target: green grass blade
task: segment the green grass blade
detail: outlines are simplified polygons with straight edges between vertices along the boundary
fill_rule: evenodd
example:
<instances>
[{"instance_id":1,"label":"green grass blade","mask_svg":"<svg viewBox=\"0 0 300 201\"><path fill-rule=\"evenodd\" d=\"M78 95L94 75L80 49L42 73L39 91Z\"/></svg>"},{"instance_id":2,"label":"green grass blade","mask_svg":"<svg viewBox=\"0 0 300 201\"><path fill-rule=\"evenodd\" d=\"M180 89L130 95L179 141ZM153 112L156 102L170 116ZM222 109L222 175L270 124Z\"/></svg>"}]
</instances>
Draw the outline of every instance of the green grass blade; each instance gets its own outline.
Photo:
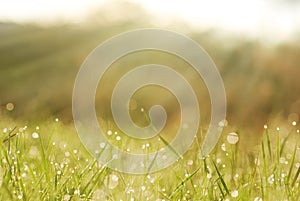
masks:
<instances>
[{"instance_id":1,"label":"green grass blade","mask_svg":"<svg viewBox=\"0 0 300 201\"><path fill-rule=\"evenodd\" d=\"M214 161L212 159L212 162L214 166L214 167L216 170L220 180L227 194L231 193L230 192L229 189L226 184L221 174L216 165Z\"/></svg>"},{"instance_id":2,"label":"green grass blade","mask_svg":"<svg viewBox=\"0 0 300 201\"><path fill-rule=\"evenodd\" d=\"M286 181L287 185L288 184L291 177L292 171L294 166L295 158L297 150L297 144L294 149L294 150L290 166L288 174Z\"/></svg>"},{"instance_id":3,"label":"green grass blade","mask_svg":"<svg viewBox=\"0 0 300 201\"><path fill-rule=\"evenodd\" d=\"M300 167L298 167L298 169L295 175L292 183L292 186L293 188L296 182L298 177L299 177L300 171Z\"/></svg>"}]
</instances>

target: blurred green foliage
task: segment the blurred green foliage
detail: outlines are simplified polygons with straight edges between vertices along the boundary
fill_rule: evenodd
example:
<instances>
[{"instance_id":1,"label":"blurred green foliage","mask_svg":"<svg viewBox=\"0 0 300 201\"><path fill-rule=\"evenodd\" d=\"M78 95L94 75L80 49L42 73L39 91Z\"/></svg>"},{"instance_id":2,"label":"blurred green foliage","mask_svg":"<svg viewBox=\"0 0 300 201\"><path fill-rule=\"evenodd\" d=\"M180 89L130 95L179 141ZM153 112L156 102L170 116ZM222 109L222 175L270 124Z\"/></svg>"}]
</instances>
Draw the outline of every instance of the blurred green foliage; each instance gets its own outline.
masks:
<instances>
[{"instance_id":1,"label":"blurred green foliage","mask_svg":"<svg viewBox=\"0 0 300 201\"><path fill-rule=\"evenodd\" d=\"M73 85L80 66L88 54L98 45L105 40L119 33L138 28L153 27L148 18L136 18L144 12L140 11L126 18L110 20L108 12L92 16L94 20L85 23L75 24L60 24L43 26L31 24L0 23L0 114L8 115L14 118L27 119L43 119L50 115L54 115L69 121L72 119L71 102ZM241 36L232 36L219 33L215 30L203 32L185 28L183 24L175 24L167 28L179 31L182 29L189 36L198 42L210 55L219 69L225 84L228 102L228 119L230 123L243 127L260 127L272 116L280 116L286 119L292 112L300 116L300 42L296 41L277 44L267 44L261 41L251 40ZM168 56L158 56L150 52L149 54L137 56L133 59L124 60L115 65L127 65L134 66L153 58L157 62L176 66L176 61L170 64ZM199 99L204 99L200 106L201 109L210 107L206 90L198 90ZM100 112L100 117L109 105L106 101L96 106ZM15 105L14 111L6 110L6 104L11 102ZM106 84L108 89L112 90L113 84L109 79L110 84ZM191 81L197 84L202 82L198 78ZM130 7L134 11L140 8ZM102 91L98 92L100 98ZM204 109L204 117L207 111Z\"/></svg>"}]
</instances>

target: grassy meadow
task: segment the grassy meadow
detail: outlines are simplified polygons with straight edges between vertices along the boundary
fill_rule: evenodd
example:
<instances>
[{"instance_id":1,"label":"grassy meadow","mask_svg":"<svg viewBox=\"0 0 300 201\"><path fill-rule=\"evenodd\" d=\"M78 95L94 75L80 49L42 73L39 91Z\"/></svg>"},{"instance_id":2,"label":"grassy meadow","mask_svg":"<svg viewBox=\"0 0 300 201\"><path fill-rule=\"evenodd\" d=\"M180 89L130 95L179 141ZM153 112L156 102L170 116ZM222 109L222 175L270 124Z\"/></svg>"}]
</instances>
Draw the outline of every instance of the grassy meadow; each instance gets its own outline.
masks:
<instances>
[{"instance_id":1,"label":"grassy meadow","mask_svg":"<svg viewBox=\"0 0 300 201\"><path fill-rule=\"evenodd\" d=\"M144 51L121 59L115 62L99 84L96 96L96 109L100 124L107 133L114 133L107 136L110 142L127 152L133 140L116 134L121 132L113 122L110 107L110 98L114 85L125 72L136 66L151 62L171 66L183 74L195 88L201 111L201 127L190 150L179 160L169 168L155 173L140 175L123 174L110 169L96 161L81 144L72 119L72 92L77 72L87 55L98 45L105 40L117 34L134 29L149 27L157 27L147 18L136 18L143 11L133 6L127 9L119 8L119 13L132 12L133 16L123 19L110 19L107 11L86 23L60 23L49 25L42 25L31 23L0 22L0 200L60 200L131 201L206 200L295 201L300 201L300 136L299 132L300 98L300 37L280 42L272 43L239 35L221 33L216 30L195 30L184 24L172 24L167 28L187 35L200 44L209 54L216 64L224 81L227 97L227 123L217 146L207 158L200 158L200 147L210 120L210 104L209 95L201 78L192 76L193 72L188 70L188 65L171 55L152 51ZM141 108L148 109L154 103L148 100L154 97L163 104L159 98L167 96L171 102L175 100L169 93L149 87L136 94L134 98L136 102L130 114L137 125L146 126L149 122L145 112L141 112ZM178 104L165 104L170 119L163 134L167 145L171 139L170 133L178 128ZM129 149L142 153L153 153L156 140L147 143L142 140Z\"/></svg>"}]
</instances>

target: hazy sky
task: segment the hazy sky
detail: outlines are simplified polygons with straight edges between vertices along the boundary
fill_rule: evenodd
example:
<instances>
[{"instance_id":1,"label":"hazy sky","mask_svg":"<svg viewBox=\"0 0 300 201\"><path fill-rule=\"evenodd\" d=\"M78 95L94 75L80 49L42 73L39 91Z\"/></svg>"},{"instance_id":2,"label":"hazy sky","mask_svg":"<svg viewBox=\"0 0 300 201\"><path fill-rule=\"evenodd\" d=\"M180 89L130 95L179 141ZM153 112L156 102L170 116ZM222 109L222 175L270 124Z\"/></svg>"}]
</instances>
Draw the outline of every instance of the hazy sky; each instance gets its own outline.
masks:
<instances>
[{"instance_id":1,"label":"hazy sky","mask_svg":"<svg viewBox=\"0 0 300 201\"><path fill-rule=\"evenodd\" d=\"M205 28L216 27L232 31L246 33L254 35L257 34L269 35L279 39L287 37L292 31L300 29L300 4L295 0L290 0L291 3L281 3L289 1L285 0L217 0L163 0L128 0L128 1L137 3L147 10L162 22L175 18L183 20L197 28ZM0 0L0 20L17 21L50 21L60 19L76 21L83 19L89 11L98 7L103 7L110 1L106 0L25 0Z\"/></svg>"}]
</instances>

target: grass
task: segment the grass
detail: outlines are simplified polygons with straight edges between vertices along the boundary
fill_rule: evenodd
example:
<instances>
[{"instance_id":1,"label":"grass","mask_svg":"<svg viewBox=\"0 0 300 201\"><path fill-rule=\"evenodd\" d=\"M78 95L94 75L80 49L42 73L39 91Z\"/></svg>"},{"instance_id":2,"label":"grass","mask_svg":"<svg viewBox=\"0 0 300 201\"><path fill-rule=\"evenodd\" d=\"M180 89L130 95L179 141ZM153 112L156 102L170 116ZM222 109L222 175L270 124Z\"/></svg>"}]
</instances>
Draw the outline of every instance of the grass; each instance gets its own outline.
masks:
<instances>
[{"instance_id":1,"label":"grass","mask_svg":"<svg viewBox=\"0 0 300 201\"><path fill-rule=\"evenodd\" d=\"M300 165L299 148L296 143L300 139L299 132L295 126L291 126L289 133L286 135L278 130L273 132L266 128L261 140L261 148L253 148L252 153L240 151L239 143L231 144L226 140L225 133L215 149L207 158L200 158L198 141L196 140L188 153L174 165L160 172L141 176L124 174L110 170L93 159L82 146L73 127L65 125L58 121L45 122L39 125L30 124L24 125L12 121L2 120L1 124L0 163L0 200L119 200L153 200L157 201L170 200L249 200L257 201L266 200L298 200L300 196Z\"/></svg>"}]
</instances>

